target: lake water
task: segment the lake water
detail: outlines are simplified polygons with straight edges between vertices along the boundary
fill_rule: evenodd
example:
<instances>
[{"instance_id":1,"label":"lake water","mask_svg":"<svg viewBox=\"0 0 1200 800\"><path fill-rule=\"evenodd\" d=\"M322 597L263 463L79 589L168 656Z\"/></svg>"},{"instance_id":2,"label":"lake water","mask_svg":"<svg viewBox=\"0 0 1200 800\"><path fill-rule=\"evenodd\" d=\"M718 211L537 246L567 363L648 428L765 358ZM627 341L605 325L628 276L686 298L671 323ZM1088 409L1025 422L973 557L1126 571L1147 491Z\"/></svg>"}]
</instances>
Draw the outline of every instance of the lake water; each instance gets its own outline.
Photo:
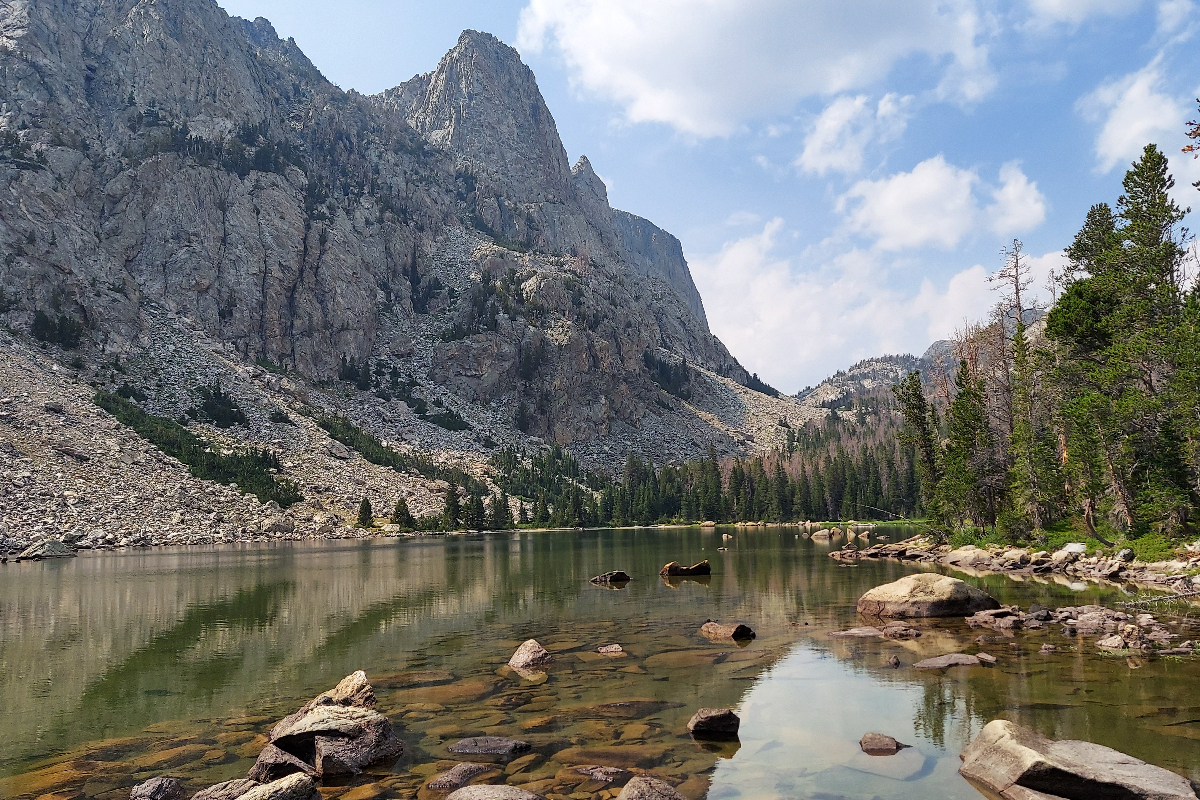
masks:
<instances>
[{"instance_id":1,"label":"lake water","mask_svg":"<svg viewBox=\"0 0 1200 800\"><path fill-rule=\"evenodd\" d=\"M1196 661L1102 656L1090 641L1065 639L1058 628L976 643L979 633L958 620L920 623L925 635L911 642L832 639L828 633L859 624L854 603L865 590L916 570L891 561L844 567L825 555L831 546L799 537L795 528L687 529L549 532L84 554L74 559L0 566L0 799L128 798L128 787L159 773L180 776L192 791L247 773L274 722L355 669L364 669L407 746L395 767L322 790L326 799L430 798L422 783L457 760L445 748L465 735L510 735L533 743L533 755L499 769L489 781L525 785L553 797L610 799L616 792L572 779L565 766L596 763L644 769L667 778L694 800L746 798L980 798L957 773L959 752L989 719L1006 717L1053 737L1094 740L1200 780L1200 683ZM1120 600L1118 589L974 578L1002 601L1053 607ZM736 708L743 721L739 743L701 745L686 735L687 719L701 706ZM536 638L556 656L544 682L523 680L503 665L526 638ZM996 666L927 673L909 666L928 656L982 650L999 658ZM706 619L747 622L759 636L746 647L708 642L697 633ZM666 561L693 562L711 559L712 578L666 583L656 573ZM859 753L858 739L875 730L913 746L890 759ZM592 586L588 577L621 568L635 579L620 591ZM629 655L615 659L596 654L596 647L619 642ZM1056 655L1037 653L1046 640L1061 647ZM1178 630L1199 639L1188 619Z\"/></svg>"}]
</instances>

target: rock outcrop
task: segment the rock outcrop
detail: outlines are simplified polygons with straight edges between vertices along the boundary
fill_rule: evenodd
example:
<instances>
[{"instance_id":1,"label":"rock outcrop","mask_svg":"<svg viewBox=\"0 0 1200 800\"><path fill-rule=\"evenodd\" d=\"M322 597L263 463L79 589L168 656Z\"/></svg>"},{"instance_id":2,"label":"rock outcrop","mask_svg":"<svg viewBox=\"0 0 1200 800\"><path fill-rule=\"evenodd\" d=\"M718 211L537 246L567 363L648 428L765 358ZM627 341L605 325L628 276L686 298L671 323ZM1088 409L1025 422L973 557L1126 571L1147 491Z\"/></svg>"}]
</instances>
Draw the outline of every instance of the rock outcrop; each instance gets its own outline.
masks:
<instances>
[{"instance_id":1,"label":"rock outcrop","mask_svg":"<svg viewBox=\"0 0 1200 800\"><path fill-rule=\"evenodd\" d=\"M955 578L934 573L920 573L902 578L897 581L871 589L859 599L857 606L859 614L870 617L886 617L909 618L967 616L980 611L999 608L999 603L985 593Z\"/></svg>"},{"instance_id":2,"label":"rock outcrop","mask_svg":"<svg viewBox=\"0 0 1200 800\"><path fill-rule=\"evenodd\" d=\"M960 771L967 779L1009 800L1046 797L1067 800L1094 800L1098 798L1120 798L1124 800L1195 800L1196 795L1188 780L1167 770L1151 765L1107 747L1083 741L1054 741L1008 721L996 720L988 724L962 754L963 764Z\"/></svg>"}]
</instances>

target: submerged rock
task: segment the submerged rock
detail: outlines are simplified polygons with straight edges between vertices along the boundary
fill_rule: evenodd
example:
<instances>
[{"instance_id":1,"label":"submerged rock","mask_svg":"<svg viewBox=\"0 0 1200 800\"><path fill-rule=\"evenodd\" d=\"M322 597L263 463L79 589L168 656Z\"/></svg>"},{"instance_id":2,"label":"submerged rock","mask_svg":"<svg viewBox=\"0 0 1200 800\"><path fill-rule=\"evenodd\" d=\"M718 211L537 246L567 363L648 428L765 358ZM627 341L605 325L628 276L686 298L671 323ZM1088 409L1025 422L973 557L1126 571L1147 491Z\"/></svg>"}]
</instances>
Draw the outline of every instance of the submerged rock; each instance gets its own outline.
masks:
<instances>
[{"instance_id":1,"label":"submerged rock","mask_svg":"<svg viewBox=\"0 0 1200 800\"><path fill-rule=\"evenodd\" d=\"M729 640L740 641L747 641L756 638L755 631L743 624L724 624L709 620L699 629L702 636L714 641Z\"/></svg>"},{"instance_id":2,"label":"submerged rock","mask_svg":"<svg viewBox=\"0 0 1200 800\"><path fill-rule=\"evenodd\" d=\"M910 746L899 742L893 737L877 733L867 733L860 740L860 750L870 756L889 756L893 755Z\"/></svg>"},{"instance_id":3,"label":"submerged rock","mask_svg":"<svg viewBox=\"0 0 1200 800\"><path fill-rule=\"evenodd\" d=\"M502 785L471 785L459 789L447 796L446 800L545 800L542 796L514 786Z\"/></svg>"},{"instance_id":4,"label":"submerged rock","mask_svg":"<svg viewBox=\"0 0 1200 800\"><path fill-rule=\"evenodd\" d=\"M613 644L602 646L597 648L597 652L604 655L614 656L624 654L624 650L620 644Z\"/></svg>"},{"instance_id":5,"label":"submerged rock","mask_svg":"<svg viewBox=\"0 0 1200 800\"><path fill-rule=\"evenodd\" d=\"M731 709L725 709L700 708L686 725L688 730L695 738L704 738L721 739L736 738L740 727L740 719Z\"/></svg>"},{"instance_id":6,"label":"submerged rock","mask_svg":"<svg viewBox=\"0 0 1200 800\"><path fill-rule=\"evenodd\" d=\"M711 574L711 567L707 559L688 567L673 561L663 566L659 573L661 577L672 577L705 576Z\"/></svg>"},{"instance_id":7,"label":"submerged rock","mask_svg":"<svg viewBox=\"0 0 1200 800\"><path fill-rule=\"evenodd\" d=\"M454 790L460 788L476 777L493 770L497 767L470 762L464 762L457 764L449 770L438 775L428 781L427 788L438 791Z\"/></svg>"},{"instance_id":8,"label":"submerged rock","mask_svg":"<svg viewBox=\"0 0 1200 800\"><path fill-rule=\"evenodd\" d=\"M257 781L246 779L237 779L217 784L201 791L192 797L192 800L237 800L251 790L259 786Z\"/></svg>"},{"instance_id":9,"label":"submerged rock","mask_svg":"<svg viewBox=\"0 0 1200 800\"><path fill-rule=\"evenodd\" d=\"M501 737L489 736L482 736L463 739L451 745L447 748L450 752L468 755L488 755L509 756L530 751L532 747L528 742Z\"/></svg>"},{"instance_id":10,"label":"submerged rock","mask_svg":"<svg viewBox=\"0 0 1200 800\"><path fill-rule=\"evenodd\" d=\"M918 662L913 666L917 669L943 669L958 666L979 666L981 662L977 656L959 653L957 654L950 654L928 659Z\"/></svg>"},{"instance_id":11,"label":"submerged rock","mask_svg":"<svg viewBox=\"0 0 1200 800\"><path fill-rule=\"evenodd\" d=\"M267 744L260 753L255 763L247 775L250 780L260 783L267 783L297 772L315 776L317 772L314 766L287 752L271 744Z\"/></svg>"},{"instance_id":12,"label":"submerged rock","mask_svg":"<svg viewBox=\"0 0 1200 800\"><path fill-rule=\"evenodd\" d=\"M172 777L155 777L136 786L131 790L130 800L182 800L184 793L184 786L179 779Z\"/></svg>"},{"instance_id":13,"label":"submerged rock","mask_svg":"<svg viewBox=\"0 0 1200 800\"><path fill-rule=\"evenodd\" d=\"M664 781L646 776L637 776L629 781L619 794L616 800L687 800L673 787Z\"/></svg>"},{"instance_id":14,"label":"submerged rock","mask_svg":"<svg viewBox=\"0 0 1200 800\"><path fill-rule=\"evenodd\" d=\"M587 777L591 780L603 784L621 783L629 780L632 774L627 770L621 768L595 765L575 766L574 771Z\"/></svg>"},{"instance_id":15,"label":"submerged rock","mask_svg":"<svg viewBox=\"0 0 1200 800\"><path fill-rule=\"evenodd\" d=\"M551 654L534 639L529 639L519 647L508 661L508 665L516 670L528 670L549 664L552 660Z\"/></svg>"},{"instance_id":16,"label":"submerged rock","mask_svg":"<svg viewBox=\"0 0 1200 800\"><path fill-rule=\"evenodd\" d=\"M995 720L986 725L975 740L962 753L963 764L959 772L969 780L999 794L1002 798L1017 800L1038 797L1037 792L1066 800L1094 800L1098 798L1119 798L1123 800L1196 800L1196 795L1188 780L1163 768L1151 765L1107 747L1083 741L1054 741L1005 720Z\"/></svg>"},{"instance_id":17,"label":"submerged rock","mask_svg":"<svg viewBox=\"0 0 1200 800\"><path fill-rule=\"evenodd\" d=\"M902 618L968 616L980 611L999 608L999 603L992 597L958 579L934 573L920 573L902 578L897 581L871 589L859 599L857 607L860 614L870 617L898 617Z\"/></svg>"}]
</instances>

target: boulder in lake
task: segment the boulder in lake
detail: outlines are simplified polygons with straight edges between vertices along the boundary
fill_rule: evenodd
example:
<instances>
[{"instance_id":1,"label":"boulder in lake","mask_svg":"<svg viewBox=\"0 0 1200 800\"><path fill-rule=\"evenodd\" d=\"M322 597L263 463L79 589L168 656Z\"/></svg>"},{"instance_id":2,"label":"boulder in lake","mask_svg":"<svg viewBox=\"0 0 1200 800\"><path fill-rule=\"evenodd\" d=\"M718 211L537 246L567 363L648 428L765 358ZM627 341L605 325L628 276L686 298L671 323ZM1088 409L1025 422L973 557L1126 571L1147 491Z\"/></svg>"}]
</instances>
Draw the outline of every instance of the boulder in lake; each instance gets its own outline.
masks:
<instances>
[{"instance_id":1,"label":"boulder in lake","mask_svg":"<svg viewBox=\"0 0 1200 800\"><path fill-rule=\"evenodd\" d=\"M603 784L621 783L627 781L632 777L632 773L627 770L616 767L593 765L584 765L573 768L575 772L586 776L593 781Z\"/></svg>"},{"instance_id":2,"label":"boulder in lake","mask_svg":"<svg viewBox=\"0 0 1200 800\"><path fill-rule=\"evenodd\" d=\"M170 777L155 777L132 788L130 795L131 800L182 800L185 793L183 784L178 778Z\"/></svg>"},{"instance_id":3,"label":"boulder in lake","mask_svg":"<svg viewBox=\"0 0 1200 800\"><path fill-rule=\"evenodd\" d=\"M893 737L877 733L867 733L860 740L860 750L870 756L889 756L893 755L910 746L899 742Z\"/></svg>"},{"instance_id":4,"label":"boulder in lake","mask_svg":"<svg viewBox=\"0 0 1200 800\"><path fill-rule=\"evenodd\" d=\"M663 567L659 573L661 577L673 577L706 576L711 574L711 567L708 561L704 560L691 566L684 566L674 561L670 562Z\"/></svg>"},{"instance_id":5,"label":"boulder in lake","mask_svg":"<svg viewBox=\"0 0 1200 800\"><path fill-rule=\"evenodd\" d=\"M295 773L270 783L258 786L239 796L237 800L313 800L319 796L316 790L316 781L311 777L301 773Z\"/></svg>"},{"instance_id":6,"label":"boulder in lake","mask_svg":"<svg viewBox=\"0 0 1200 800\"><path fill-rule=\"evenodd\" d=\"M16 557L16 561L29 560L40 560L50 558L75 557L76 553L74 549L57 539L47 539L25 549Z\"/></svg>"},{"instance_id":7,"label":"boulder in lake","mask_svg":"<svg viewBox=\"0 0 1200 800\"><path fill-rule=\"evenodd\" d=\"M859 599L857 607L860 614L870 617L897 617L901 618L969 616L980 611L999 608L999 603L984 592L955 578L935 573L919 573L871 589Z\"/></svg>"},{"instance_id":8,"label":"boulder in lake","mask_svg":"<svg viewBox=\"0 0 1200 800\"><path fill-rule=\"evenodd\" d=\"M975 740L963 752L960 773L969 780L1008 800L1039 797L1045 795L1066 800L1094 800L1098 798L1120 798L1124 800L1196 800L1197 796L1188 780L1163 768L1151 765L1107 747L1083 741L1054 741L1005 720L995 720L986 725Z\"/></svg>"},{"instance_id":9,"label":"boulder in lake","mask_svg":"<svg viewBox=\"0 0 1200 800\"><path fill-rule=\"evenodd\" d=\"M957 666L979 666L981 662L977 656L966 654L956 653L923 660L915 664L913 668L920 669L944 669Z\"/></svg>"},{"instance_id":10,"label":"boulder in lake","mask_svg":"<svg viewBox=\"0 0 1200 800\"><path fill-rule=\"evenodd\" d=\"M736 738L740 727L740 719L731 709L700 708L686 725L688 730L695 738L720 739L727 739Z\"/></svg>"},{"instance_id":11,"label":"boulder in lake","mask_svg":"<svg viewBox=\"0 0 1200 800\"><path fill-rule=\"evenodd\" d=\"M731 640L736 641L748 641L756 638L755 632L747 626L741 623L733 624L724 624L709 620L700 629L701 635L713 641Z\"/></svg>"},{"instance_id":12,"label":"boulder in lake","mask_svg":"<svg viewBox=\"0 0 1200 800\"><path fill-rule=\"evenodd\" d=\"M597 652L603 655L612 656L624 655L624 650L620 644L611 644L609 645L601 646L597 648Z\"/></svg>"},{"instance_id":13,"label":"boulder in lake","mask_svg":"<svg viewBox=\"0 0 1200 800\"><path fill-rule=\"evenodd\" d=\"M260 784L255 781L247 779L237 779L217 784L201 791L192 797L192 800L238 800L252 789L257 788Z\"/></svg>"},{"instance_id":14,"label":"boulder in lake","mask_svg":"<svg viewBox=\"0 0 1200 800\"><path fill-rule=\"evenodd\" d=\"M618 795L617 800L687 800L673 787L664 781L643 775L639 775L630 780Z\"/></svg>"},{"instance_id":15,"label":"boulder in lake","mask_svg":"<svg viewBox=\"0 0 1200 800\"><path fill-rule=\"evenodd\" d=\"M631 579L629 575L623 571L619 570L614 570L591 578L590 582L594 584L621 584L628 583Z\"/></svg>"},{"instance_id":16,"label":"boulder in lake","mask_svg":"<svg viewBox=\"0 0 1200 800\"><path fill-rule=\"evenodd\" d=\"M516 650L508 662L509 666L517 670L529 670L549 664L552 660L552 656L534 639L529 639Z\"/></svg>"},{"instance_id":17,"label":"boulder in lake","mask_svg":"<svg viewBox=\"0 0 1200 800\"><path fill-rule=\"evenodd\" d=\"M460 740L449 746L448 750L453 753L465 755L493 755L506 757L530 751L532 746L527 742L508 738L492 736L479 736Z\"/></svg>"},{"instance_id":18,"label":"boulder in lake","mask_svg":"<svg viewBox=\"0 0 1200 800\"><path fill-rule=\"evenodd\" d=\"M333 689L320 695L273 727L269 737L270 744L262 753L248 777L261 782L294 773L319 776L356 775L369 766L395 760L403 751L403 744L395 734L388 718L369 707L375 705L375 694L362 671L347 676Z\"/></svg>"},{"instance_id":19,"label":"boulder in lake","mask_svg":"<svg viewBox=\"0 0 1200 800\"><path fill-rule=\"evenodd\" d=\"M546 800L541 796L515 786L501 785L485 785L465 786L448 795L446 800Z\"/></svg>"}]
</instances>

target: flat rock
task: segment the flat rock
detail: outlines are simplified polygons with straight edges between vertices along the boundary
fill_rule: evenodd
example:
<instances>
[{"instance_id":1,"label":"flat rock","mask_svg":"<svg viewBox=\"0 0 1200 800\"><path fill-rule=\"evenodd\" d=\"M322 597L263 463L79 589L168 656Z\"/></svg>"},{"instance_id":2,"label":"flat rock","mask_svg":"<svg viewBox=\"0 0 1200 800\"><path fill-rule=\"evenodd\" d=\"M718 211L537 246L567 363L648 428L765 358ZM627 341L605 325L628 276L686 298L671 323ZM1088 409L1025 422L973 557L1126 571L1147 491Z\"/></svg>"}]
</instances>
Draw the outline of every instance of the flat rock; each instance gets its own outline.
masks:
<instances>
[{"instance_id":1,"label":"flat rock","mask_svg":"<svg viewBox=\"0 0 1200 800\"><path fill-rule=\"evenodd\" d=\"M551 654L534 639L529 639L516 650L508 662L509 666L517 670L528 670L549 664L552 660Z\"/></svg>"},{"instance_id":2,"label":"flat rock","mask_svg":"<svg viewBox=\"0 0 1200 800\"><path fill-rule=\"evenodd\" d=\"M625 652L620 644L612 644L603 646L597 648L597 652L604 655L619 655Z\"/></svg>"},{"instance_id":3,"label":"flat rock","mask_svg":"<svg viewBox=\"0 0 1200 800\"><path fill-rule=\"evenodd\" d=\"M994 598L958 579L936 573L920 573L902 578L894 582L871 589L859 599L857 607L860 614L869 617L893 617L906 618L968 616L979 611L998 608L1000 604Z\"/></svg>"},{"instance_id":4,"label":"flat rock","mask_svg":"<svg viewBox=\"0 0 1200 800\"><path fill-rule=\"evenodd\" d=\"M298 772L270 783L258 786L239 796L238 800L308 800L318 796L316 790L316 783L312 777Z\"/></svg>"},{"instance_id":5,"label":"flat rock","mask_svg":"<svg viewBox=\"0 0 1200 800\"><path fill-rule=\"evenodd\" d=\"M706 576L711 574L711 567L707 559L690 566L684 566L674 561L667 563L660 571L660 577L666 577Z\"/></svg>"},{"instance_id":6,"label":"flat rock","mask_svg":"<svg viewBox=\"0 0 1200 800\"><path fill-rule=\"evenodd\" d=\"M969 780L1005 797L1023 800L1038 796L1019 791L1026 790L1069 800L1097 800L1104 797L1119 800L1196 800L1196 795L1188 780L1163 768L1151 765L1107 747L1083 741L1054 741L1005 720L995 720L986 725L975 740L962 753L963 764L959 772Z\"/></svg>"},{"instance_id":7,"label":"flat rock","mask_svg":"<svg viewBox=\"0 0 1200 800\"><path fill-rule=\"evenodd\" d=\"M532 746L527 742L503 737L487 736L464 738L446 748L451 752L464 755L488 755L509 756L530 751Z\"/></svg>"},{"instance_id":8,"label":"flat rock","mask_svg":"<svg viewBox=\"0 0 1200 800\"><path fill-rule=\"evenodd\" d=\"M883 637L883 631L877 627L871 626L864 626L842 631L836 631L829 634L831 637L840 638L868 638Z\"/></svg>"},{"instance_id":9,"label":"flat rock","mask_svg":"<svg viewBox=\"0 0 1200 800\"><path fill-rule=\"evenodd\" d=\"M502 785L472 785L460 788L447 796L446 800L544 800L542 796L514 786Z\"/></svg>"},{"instance_id":10,"label":"flat rock","mask_svg":"<svg viewBox=\"0 0 1200 800\"><path fill-rule=\"evenodd\" d=\"M75 550L57 539L47 539L26 549L16 556L17 560L37 560L49 558L72 557L76 555Z\"/></svg>"},{"instance_id":11,"label":"flat rock","mask_svg":"<svg viewBox=\"0 0 1200 800\"><path fill-rule=\"evenodd\" d=\"M966 654L956 653L958 654L950 654L928 659L918 662L913 666L917 669L943 669L958 666L978 666L981 662L977 656Z\"/></svg>"},{"instance_id":12,"label":"flat rock","mask_svg":"<svg viewBox=\"0 0 1200 800\"><path fill-rule=\"evenodd\" d=\"M257 781L246 779L236 779L217 784L201 791L192 797L192 800L237 800L251 790L259 786Z\"/></svg>"},{"instance_id":13,"label":"flat rock","mask_svg":"<svg viewBox=\"0 0 1200 800\"><path fill-rule=\"evenodd\" d=\"M733 624L724 624L709 620L699 629L702 636L714 641L728 640L739 641L747 641L756 638L755 632L747 626L741 623Z\"/></svg>"},{"instance_id":14,"label":"flat rock","mask_svg":"<svg viewBox=\"0 0 1200 800\"><path fill-rule=\"evenodd\" d=\"M456 765L449 770L438 775L428 781L427 788L438 791L454 790L462 787L475 777L495 769L494 766L470 762L463 762Z\"/></svg>"},{"instance_id":15,"label":"flat rock","mask_svg":"<svg viewBox=\"0 0 1200 800\"><path fill-rule=\"evenodd\" d=\"M131 800L182 800L184 793L184 786L178 778L170 777L156 777L135 786L131 791L130 796Z\"/></svg>"},{"instance_id":16,"label":"flat rock","mask_svg":"<svg viewBox=\"0 0 1200 800\"><path fill-rule=\"evenodd\" d=\"M631 580L630 576L622 570L615 570L591 578L590 582L594 584L607 584L626 583Z\"/></svg>"},{"instance_id":17,"label":"flat rock","mask_svg":"<svg viewBox=\"0 0 1200 800\"><path fill-rule=\"evenodd\" d=\"M740 719L731 709L700 708L687 724L687 729L695 738L704 738L721 739L736 738L740 725Z\"/></svg>"},{"instance_id":18,"label":"flat rock","mask_svg":"<svg viewBox=\"0 0 1200 800\"><path fill-rule=\"evenodd\" d=\"M618 795L617 800L687 800L673 787L664 781L646 776L637 776L629 781Z\"/></svg>"},{"instance_id":19,"label":"flat rock","mask_svg":"<svg viewBox=\"0 0 1200 800\"><path fill-rule=\"evenodd\" d=\"M894 755L909 746L899 742L893 737L877 733L867 733L860 740L860 748L862 752L872 756L889 756Z\"/></svg>"}]
</instances>

